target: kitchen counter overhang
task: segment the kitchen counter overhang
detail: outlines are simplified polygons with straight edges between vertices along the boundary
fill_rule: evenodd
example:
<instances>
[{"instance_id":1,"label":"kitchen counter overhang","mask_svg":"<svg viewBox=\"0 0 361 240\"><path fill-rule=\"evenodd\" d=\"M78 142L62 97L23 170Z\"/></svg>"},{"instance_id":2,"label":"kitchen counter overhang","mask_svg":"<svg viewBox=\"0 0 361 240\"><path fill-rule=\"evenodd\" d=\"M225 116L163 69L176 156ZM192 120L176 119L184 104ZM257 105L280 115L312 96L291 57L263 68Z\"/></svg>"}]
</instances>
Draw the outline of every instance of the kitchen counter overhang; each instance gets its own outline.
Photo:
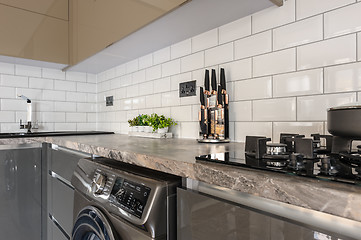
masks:
<instances>
[{"instance_id":1,"label":"kitchen counter overhang","mask_svg":"<svg viewBox=\"0 0 361 240\"><path fill-rule=\"evenodd\" d=\"M179 139L147 139L118 134L110 135L76 136L0 139L0 144L14 144L34 142L46 142L75 150L97 155L148 168L172 174L239 191L253 195L327 213L361 222L361 213L359 209L361 205L361 188L354 185L323 181L301 177L290 176L283 174L239 167L226 166L213 163L195 161L195 156L216 153L239 150L244 148L244 144L240 143L216 144L199 144L195 140Z\"/></svg>"}]
</instances>

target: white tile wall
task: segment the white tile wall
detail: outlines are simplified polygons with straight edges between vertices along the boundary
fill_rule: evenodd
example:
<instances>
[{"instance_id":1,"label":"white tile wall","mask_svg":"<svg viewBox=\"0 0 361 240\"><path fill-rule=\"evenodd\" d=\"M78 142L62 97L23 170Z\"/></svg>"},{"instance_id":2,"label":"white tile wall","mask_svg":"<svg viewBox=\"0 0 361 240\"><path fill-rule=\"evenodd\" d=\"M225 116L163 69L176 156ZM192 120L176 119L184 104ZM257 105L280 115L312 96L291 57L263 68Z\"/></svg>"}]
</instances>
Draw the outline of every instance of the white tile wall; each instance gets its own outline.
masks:
<instances>
[{"instance_id":1,"label":"white tile wall","mask_svg":"<svg viewBox=\"0 0 361 240\"><path fill-rule=\"evenodd\" d=\"M244 141L246 135L262 135L275 138L272 141L278 141L280 132L296 132L308 135L312 133L326 133L326 108L361 99L360 79L361 41L359 4L354 0L286 0L284 7L273 7L203 33L104 72L97 75L97 129L102 130L110 130L125 133L129 130L126 120L140 113L157 113L172 117L179 123L170 129L176 137L187 138L196 138L198 133L199 89L196 97L178 98L179 83L196 79L198 87L203 85L205 69L216 69L218 78L219 68L226 68L227 90L230 95L230 120L231 138L236 141ZM66 102L88 101L88 92L83 96L67 89L56 89L54 80L54 90L66 91ZM28 88L17 86L28 83L20 80L8 81L0 87L7 87L13 96L18 88ZM15 75L15 67L0 64L0 74L5 75ZM116 101L114 107L105 107L104 96L114 95ZM77 128L96 122L84 122L84 117L74 121ZM61 75L47 76L43 68L41 77L61 81ZM54 107L54 101L49 101L47 109ZM89 108L86 117L95 112L93 108ZM79 76L75 81L81 82L83 78ZM120 83L116 83L116 78L120 78ZM1 128L8 128L12 123Z\"/></svg>"},{"instance_id":2,"label":"white tile wall","mask_svg":"<svg viewBox=\"0 0 361 240\"><path fill-rule=\"evenodd\" d=\"M313 70L303 71L273 76L273 97L278 97L297 96L302 95L323 94L323 69L315 69Z\"/></svg>"},{"instance_id":3,"label":"white tile wall","mask_svg":"<svg viewBox=\"0 0 361 240\"><path fill-rule=\"evenodd\" d=\"M353 63L349 64L331 67L325 68L325 92L328 93L340 92L357 91L361 91L361 63Z\"/></svg>"},{"instance_id":4,"label":"white tile wall","mask_svg":"<svg viewBox=\"0 0 361 240\"><path fill-rule=\"evenodd\" d=\"M96 111L96 75L81 73L66 73L56 69L42 68L4 63L0 63L0 132L14 132L25 131L19 129L19 119L25 120L26 116L26 101L18 98L17 95L24 95L32 100L33 117L33 121L37 120L39 123L39 131L70 130L79 130L76 119L72 124L68 124L65 114L76 114L77 111L84 115L80 122L87 122L86 116L87 109L91 108L92 113ZM91 93L85 93L77 92L77 83L81 85L82 91L93 92ZM86 108L79 110L76 103L82 102ZM86 129L95 131L95 127ZM86 83L88 77L89 82Z\"/></svg>"},{"instance_id":5,"label":"white tile wall","mask_svg":"<svg viewBox=\"0 0 361 240\"><path fill-rule=\"evenodd\" d=\"M314 15L323 13L333 9L341 7L355 2L355 0L320 0L314 1L316 0L300 0L296 1L296 12L297 20L308 17Z\"/></svg>"},{"instance_id":6,"label":"white tile wall","mask_svg":"<svg viewBox=\"0 0 361 240\"><path fill-rule=\"evenodd\" d=\"M321 15L319 15L314 17L280 27L273 30L273 46L274 50L284 49L285 48L292 47L309 43L316 41L323 40L323 19Z\"/></svg>"},{"instance_id":7,"label":"white tile wall","mask_svg":"<svg viewBox=\"0 0 361 240\"><path fill-rule=\"evenodd\" d=\"M251 16L247 16L247 17L237 20L222 26L219 29L219 44L221 44L239 39L249 35L251 35Z\"/></svg>"},{"instance_id":8,"label":"white tile wall","mask_svg":"<svg viewBox=\"0 0 361 240\"><path fill-rule=\"evenodd\" d=\"M361 3L351 5L329 12L324 14L325 28L325 38L327 38L346 34L356 32L361 30Z\"/></svg>"},{"instance_id":9,"label":"white tile wall","mask_svg":"<svg viewBox=\"0 0 361 240\"><path fill-rule=\"evenodd\" d=\"M272 31L267 31L262 33L261 33L244 38L239 40L235 42L235 59L240 59L249 57L269 52L272 50Z\"/></svg>"},{"instance_id":10,"label":"white tile wall","mask_svg":"<svg viewBox=\"0 0 361 240\"><path fill-rule=\"evenodd\" d=\"M342 37L340 37L311 44L302 46L297 49L297 69L299 70L320 67L351 62L356 61L356 34L352 34Z\"/></svg>"}]
</instances>

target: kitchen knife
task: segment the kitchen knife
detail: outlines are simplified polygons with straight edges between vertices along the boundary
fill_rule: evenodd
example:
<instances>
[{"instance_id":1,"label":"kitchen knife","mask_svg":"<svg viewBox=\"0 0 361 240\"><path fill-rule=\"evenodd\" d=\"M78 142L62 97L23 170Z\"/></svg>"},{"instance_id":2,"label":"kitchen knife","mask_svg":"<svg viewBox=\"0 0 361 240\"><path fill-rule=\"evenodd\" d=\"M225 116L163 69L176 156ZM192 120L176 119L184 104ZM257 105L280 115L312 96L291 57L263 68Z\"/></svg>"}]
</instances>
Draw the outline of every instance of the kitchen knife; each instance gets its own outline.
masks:
<instances>
[{"instance_id":1,"label":"kitchen knife","mask_svg":"<svg viewBox=\"0 0 361 240\"><path fill-rule=\"evenodd\" d=\"M220 82L223 95L224 94L226 94L226 88L225 73L224 68L221 68L220 71Z\"/></svg>"},{"instance_id":2,"label":"kitchen knife","mask_svg":"<svg viewBox=\"0 0 361 240\"><path fill-rule=\"evenodd\" d=\"M217 106L221 108L223 106L222 93L222 89L221 85L218 85L217 96Z\"/></svg>"},{"instance_id":3,"label":"kitchen knife","mask_svg":"<svg viewBox=\"0 0 361 240\"><path fill-rule=\"evenodd\" d=\"M209 77L209 70L206 69L205 72L204 86L205 88L205 94L208 94L210 92Z\"/></svg>"},{"instance_id":4,"label":"kitchen knife","mask_svg":"<svg viewBox=\"0 0 361 240\"><path fill-rule=\"evenodd\" d=\"M217 90L216 74L216 73L215 69L212 69L211 79L212 93L212 94L216 94Z\"/></svg>"},{"instance_id":5,"label":"kitchen knife","mask_svg":"<svg viewBox=\"0 0 361 240\"><path fill-rule=\"evenodd\" d=\"M201 106L205 106L204 93L203 87L200 87L200 100Z\"/></svg>"}]
</instances>

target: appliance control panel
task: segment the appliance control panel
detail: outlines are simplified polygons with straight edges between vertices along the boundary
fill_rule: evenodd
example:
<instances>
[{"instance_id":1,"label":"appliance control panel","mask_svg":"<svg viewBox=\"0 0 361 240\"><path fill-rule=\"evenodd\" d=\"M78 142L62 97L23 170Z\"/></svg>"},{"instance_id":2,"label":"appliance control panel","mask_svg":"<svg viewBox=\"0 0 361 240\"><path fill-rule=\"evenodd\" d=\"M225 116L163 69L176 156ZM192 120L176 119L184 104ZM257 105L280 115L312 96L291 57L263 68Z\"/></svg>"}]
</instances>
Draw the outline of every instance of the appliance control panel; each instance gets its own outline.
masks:
<instances>
[{"instance_id":1,"label":"appliance control panel","mask_svg":"<svg viewBox=\"0 0 361 240\"><path fill-rule=\"evenodd\" d=\"M99 196L101 195L105 197L109 197L111 189L114 183L115 177L115 175L113 174L107 174L101 170L100 169L96 169L96 171L95 171L92 183L92 191L95 196Z\"/></svg>"},{"instance_id":2,"label":"appliance control panel","mask_svg":"<svg viewBox=\"0 0 361 240\"><path fill-rule=\"evenodd\" d=\"M133 182L123 178L118 177L116 179L110 195L109 199L113 204L138 218L141 218L143 211L148 199L149 193L150 195L151 188L141 184Z\"/></svg>"}]
</instances>

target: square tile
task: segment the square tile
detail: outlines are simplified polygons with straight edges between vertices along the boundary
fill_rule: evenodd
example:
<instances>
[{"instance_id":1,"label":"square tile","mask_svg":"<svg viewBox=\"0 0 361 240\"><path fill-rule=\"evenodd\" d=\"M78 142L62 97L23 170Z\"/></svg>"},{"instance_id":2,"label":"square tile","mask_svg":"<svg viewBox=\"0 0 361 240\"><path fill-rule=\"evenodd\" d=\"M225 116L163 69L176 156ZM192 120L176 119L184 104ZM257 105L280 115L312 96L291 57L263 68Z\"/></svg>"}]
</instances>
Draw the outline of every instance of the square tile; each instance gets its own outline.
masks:
<instances>
[{"instance_id":1,"label":"square tile","mask_svg":"<svg viewBox=\"0 0 361 240\"><path fill-rule=\"evenodd\" d=\"M296 49L286 49L288 50L283 50L259 56L253 57L253 76L255 77L276 74L290 72L296 70Z\"/></svg>"},{"instance_id":2,"label":"square tile","mask_svg":"<svg viewBox=\"0 0 361 240\"><path fill-rule=\"evenodd\" d=\"M323 38L323 22L322 15L313 17L277 28L273 30L273 44L274 50L278 50L305 44L324 39Z\"/></svg>"},{"instance_id":3,"label":"square tile","mask_svg":"<svg viewBox=\"0 0 361 240\"><path fill-rule=\"evenodd\" d=\"M254 79L238 81L234 82L234 97L235 101L242 100L260 99L265 98L271 98L272 96L272 78L270 77L264 77L260 78L254 78Z\"/></svg>"},{"instance_id":4,"label":"square tile","mask_svg":"<svg viewBox=\"0 0 361 240\"><path fill-rule=\"evenodd\" d=\"M356 3L358 4L353 4L324 14L324 24L325 38L329 38L332 37L346 34L361 31L361 3Z\"/></svg>"},{"instance_id":5,"label":"square tile","mask_svg":"<svg viewBox=\"0 0 361 240\"><path fill-rule=\"evenodd\" d=\"M356 61L356 35L349 35L332 39L303 46L297 48L297 69L299 70L320 67L351 62Z\"/></svg>"},{"instance_id":6,"label":"square tile","mask_svg":"<svg viewBox=\"0 0 361 240\"><path fill-rule=\"evenodd\" d=\"M248 16L232 22L219 27L219 44L222 44L228 42L251 35L251 16Z\"/></svg>"},{"instance_id":7,"label":"square tile","mask_svg":"<svg viewBox=\"0 0 361 240\"><path fill-rule=\"evenodd\" d=\"M342 94L332 94L312 96L302 97L297 98L297 121L327 121L327 110L328 108L350 103L356 100L356 93L344 93Z\"/></svg>"},{"instance_id":8,"label":"square tile","mask_svg":"<svg viewBox=\"0 0 361 240\"><path fill-rule=\"evenodd\" d=\"M273 76L273 96L276 97L299 96L302 95L323 94L323 69L315 69L313 70L303 71L278 75Z\"/></svg>"},{"instance_id":9,"label":"square tile","mask_svg":"<svg viewBox=\"0 0 361 240\"><path fill-rule=\"evenodd\" d=\"M355 91L361 91L361 63L353 63L351 64L346 64L338 66L331 67L325 68L325 92L328 93L340 92Z\"/></svg>"},{"instance_id":10,"label":"square tile","mask_svg":"<svg viewBox=\"0 0 361 240\"><path fill-rule=\"evenodd\" d=\"M280 99L275 99L259 100L253 101L253 120L256 121L296 121L296 98L278 98Z\"/></svg>"},{"instance_id":11,"label":"square tile","mask_svg":"<svg viewBox=\"0 0 361 240\"><path fill-rule=\"evenodd\" d=\"M241 39L235 42L235 59L241 59L257 55L264 53L271 52L272 48L272 31L267 31L261 33L244 38Z\"/></svg>"},{"instance_id":12,"label":"square tile","mask_svg":"<svg viewBox=\"0 0 361 240\"><path fill-rule=\"evenodd\" d=\"M295 21L295 0L287 0L289 1L285 1L284 5L281 7L274 6L259 12L252 15L252 33L256 33L273 28L279 26Z\"/></svg>"}]
</instances>

